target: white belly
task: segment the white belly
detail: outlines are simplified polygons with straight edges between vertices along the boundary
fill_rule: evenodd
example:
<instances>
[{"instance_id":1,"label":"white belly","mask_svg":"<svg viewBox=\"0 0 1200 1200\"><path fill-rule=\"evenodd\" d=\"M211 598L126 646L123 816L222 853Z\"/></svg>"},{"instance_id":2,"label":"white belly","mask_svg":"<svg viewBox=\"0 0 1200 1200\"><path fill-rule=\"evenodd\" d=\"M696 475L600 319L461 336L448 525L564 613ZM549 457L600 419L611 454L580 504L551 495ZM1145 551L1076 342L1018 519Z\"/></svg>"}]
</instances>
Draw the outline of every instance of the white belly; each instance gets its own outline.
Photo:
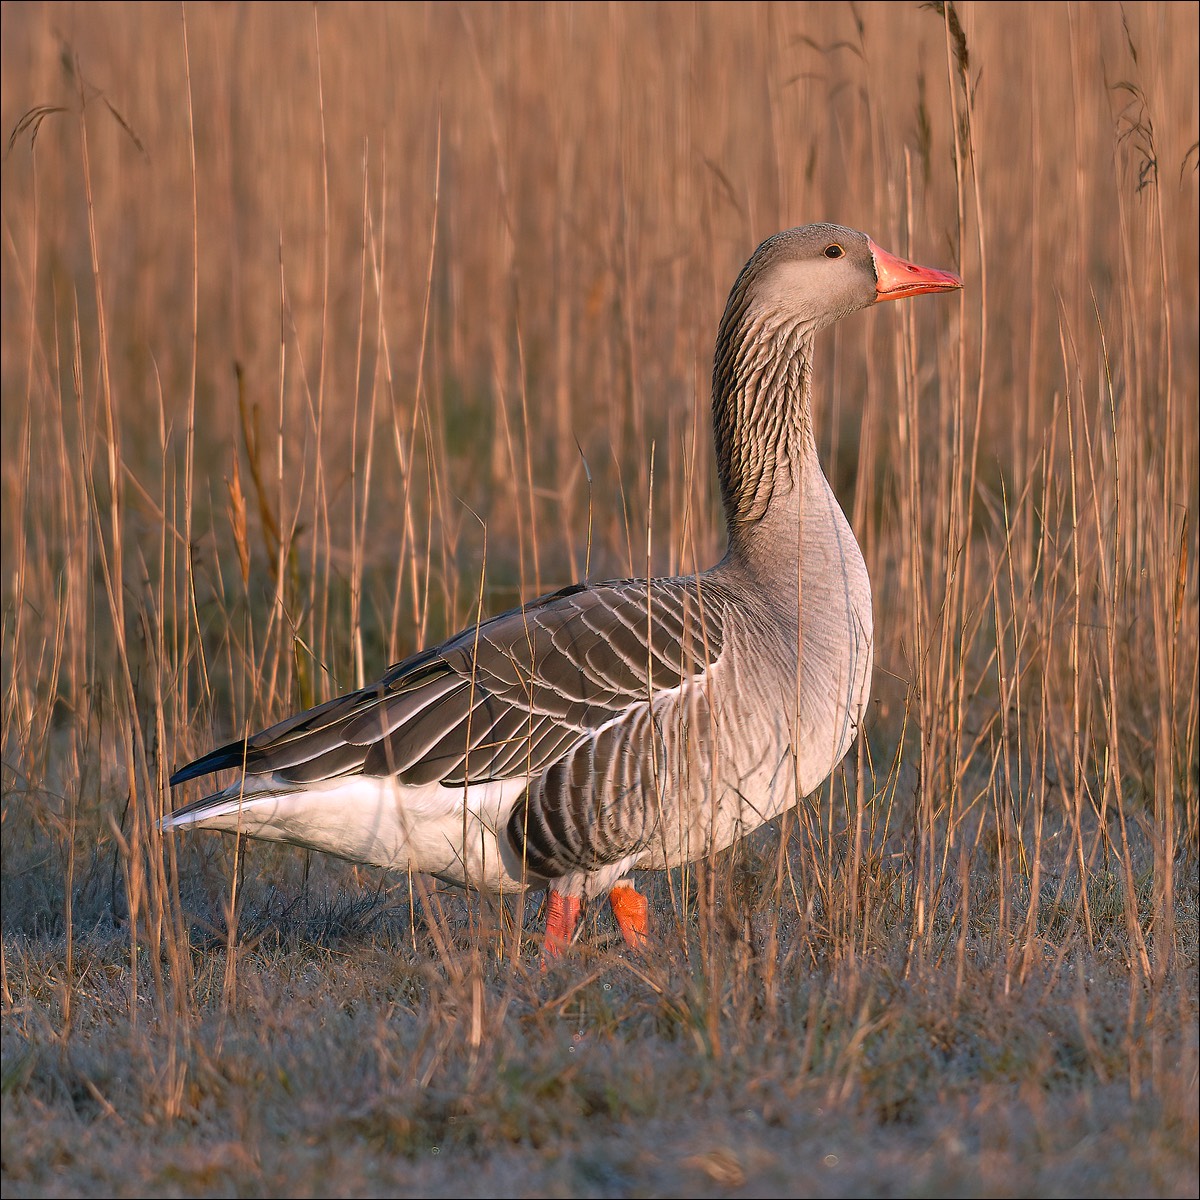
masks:
<instances>
[{"instance_id":1,"label":"white belly","mask_svg":"<svg viewBox=\"0 0 1200 1200\"><path fill-rule=\"evenodd\" d=\"M216 830L316 849L353 861L396 870L412 870L431 874L451 882L493 892L519 890L525 885L506 870L496 836L525 787L523 778L448 789L437 784L409 788L390 778L354 776L308 785L296 792L263 792L229 796L197 813L166 818L163 828L186 827Z\"/></svg>"}]
</instances>

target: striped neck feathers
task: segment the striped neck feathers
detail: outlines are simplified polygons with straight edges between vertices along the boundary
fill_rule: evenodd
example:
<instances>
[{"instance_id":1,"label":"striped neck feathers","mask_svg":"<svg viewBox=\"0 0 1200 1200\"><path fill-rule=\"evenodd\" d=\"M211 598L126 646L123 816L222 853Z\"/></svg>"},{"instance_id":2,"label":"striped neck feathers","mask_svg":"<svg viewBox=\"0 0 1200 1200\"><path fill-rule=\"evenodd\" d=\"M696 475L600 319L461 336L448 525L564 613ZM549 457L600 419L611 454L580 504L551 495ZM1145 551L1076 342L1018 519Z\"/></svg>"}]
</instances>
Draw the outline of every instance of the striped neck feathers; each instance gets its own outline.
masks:
<instances>
[{"instance_id":1,"label":"striped neck feathers","mask_svg":"<svg viewBox=\"0 0 1200 1200\"><path fill-rule=\"evenodd\" d=\"M717 340L713 381L713 427L718 476L731 547L736 550L770 514L795 515L800 503L800 472L809 450L815 450L811 422L811 362L815 322L777 317L737 304L736 290L726 309Z\"/></svg>"}]
</instances>

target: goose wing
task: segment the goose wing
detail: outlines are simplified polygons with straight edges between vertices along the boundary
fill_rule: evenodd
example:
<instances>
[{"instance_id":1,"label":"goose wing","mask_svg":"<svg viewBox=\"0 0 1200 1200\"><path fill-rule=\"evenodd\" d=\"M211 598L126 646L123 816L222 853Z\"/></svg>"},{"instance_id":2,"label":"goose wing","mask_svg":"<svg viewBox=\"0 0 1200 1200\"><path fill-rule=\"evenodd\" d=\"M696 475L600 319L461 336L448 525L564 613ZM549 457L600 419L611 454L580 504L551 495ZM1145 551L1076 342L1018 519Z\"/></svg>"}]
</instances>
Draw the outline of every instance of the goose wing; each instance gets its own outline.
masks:
<instances>
[{"instance_id":1,"label":"goose wing","mask_svg":"<svg viewBox=\"0 0 1200 1200\"><path fill-rule=\"evenodd\" d=\"M172 785L228 768L272 778L272 787L300 787L351 775L394 776L400 783L416 787L440 782L446 788L540 774L580 742L661 694L697 677L717 661L722 649L721 606L697 576L676 579L624 580L567 588L468 628L454 638L392 667L377 683L309 709L244 740L232 742L175 771Z\"/></svg>"}]
</instances>

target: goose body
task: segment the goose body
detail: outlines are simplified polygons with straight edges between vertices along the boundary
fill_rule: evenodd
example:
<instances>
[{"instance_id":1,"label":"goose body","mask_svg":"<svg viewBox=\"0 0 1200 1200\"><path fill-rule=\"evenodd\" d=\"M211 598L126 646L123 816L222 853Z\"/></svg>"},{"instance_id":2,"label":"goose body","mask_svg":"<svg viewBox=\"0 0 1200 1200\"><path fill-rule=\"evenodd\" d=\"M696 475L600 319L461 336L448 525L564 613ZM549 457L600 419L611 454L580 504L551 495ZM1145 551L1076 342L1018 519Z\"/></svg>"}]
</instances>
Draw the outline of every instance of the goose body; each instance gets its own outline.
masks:
<instances>
[{"instance_id":1,"label":"goose body","mask_svg":"<svg viewBox=\"0 0 1200 1200\"><path fill-rule=\"evenodd\" d=\"M714 364L713 423L730 547L720 563L697 575L572 586L481 622L389 669L379 681L210 753L175 772L172 786L227 768L239 776L221 791L174 810L162 827L212 829L301 845L381 867L425 872L449 882L495 893L549 886L548 951L570 939L582 898L608 893L627 942L638 945L646 934L645 902L622 880L632 868L670 868L724 848L815 790L845 754L858 730L870 687L873 630L870 583L859 546L820 467L810 422L812 338L820 327L876 301L962 286L956 275L915 266L882 251L866 235L834 225L813 225L779 233L757 249L734 284L719 330Z\"/></svg>"}]
</instances>

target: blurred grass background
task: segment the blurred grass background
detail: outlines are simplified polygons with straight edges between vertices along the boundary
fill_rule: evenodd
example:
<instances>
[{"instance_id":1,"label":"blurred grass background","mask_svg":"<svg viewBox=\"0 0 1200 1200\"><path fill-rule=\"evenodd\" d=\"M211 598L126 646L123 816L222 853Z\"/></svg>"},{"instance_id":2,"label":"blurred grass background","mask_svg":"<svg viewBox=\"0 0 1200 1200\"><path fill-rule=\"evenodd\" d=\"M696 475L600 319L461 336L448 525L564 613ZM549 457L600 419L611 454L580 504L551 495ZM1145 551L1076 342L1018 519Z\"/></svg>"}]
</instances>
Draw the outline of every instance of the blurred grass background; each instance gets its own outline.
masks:
<instances>
[{"instance_id":1,"label":"blurred grass background","mask_svg":"<svg viewBox=\"0 0 1200 1200\"><path fill-rule=\"evenodd\" d=\"M510 1147L492 1190L805 1190L780 1163L828 1135L807 1105L860 1125L863 1174L828 1173L830 1195L894 1184L888 1154L910 1164L914 1189L1017 1195L1087 1185L1116 1194L1194 1186L1196 1089L1198 320L1197 5L170 5L5 3L0 64L2 259L4 1171L15 1194L49 1189L84 1128L113 1187L123 1124L186 1116L228 1148L213 1172L184 1156L181 1189L306 1188L263 1128L244 1138L229 1123L256 1091L272 1120L346 1170L345 1145L369 1147L362 1187L456 1188L463 1176L421 1157L436 1138L468 1155ZM170 768L219 740L351 687L474 617L579 578L695 569L722 552L707 412L712 340L729 285L756 243L775 230L820 219L862 228L889 250L964 274L961 301L897 306L838 325L818 346L816 430L823 461L863 546L875 589L875 710L856 766L766 838L658 897L664 947L650 967L561 983L562 1004L493 944L473 906L297 852L195 839L164 846L153 829ZM337 1071L295 976L311 958L333 1011L358 1006L378 1040L358 1074L369 1094L339 1096L345 1127L311 1113L227 1048L275 1010L299 1013L303 1071ZM668 1124L700 1087L717 1146L610 1165L649 1077L662 1090L645 1119ZM549 1015L571 1013L570 1025L628 1058L578 1083ZM599 1147L545 1158L552 1113L598 1110ZM141 1133L128 1190L157 1185L180 1144ZM781 1114L763 1135L737 1124L755 1077ZM1036 1143L1040 1094L1067 1141ZM955 1104L968 1106L965 1149L946 1149ZM423 1165L407 1186L385 1166L393 1152ZM918 1131L891 1142L898 1111ZM414 1023L388 1021L399 993ZM293 956L264 954L268 933Z\"/></svg>"}]
</instances>

